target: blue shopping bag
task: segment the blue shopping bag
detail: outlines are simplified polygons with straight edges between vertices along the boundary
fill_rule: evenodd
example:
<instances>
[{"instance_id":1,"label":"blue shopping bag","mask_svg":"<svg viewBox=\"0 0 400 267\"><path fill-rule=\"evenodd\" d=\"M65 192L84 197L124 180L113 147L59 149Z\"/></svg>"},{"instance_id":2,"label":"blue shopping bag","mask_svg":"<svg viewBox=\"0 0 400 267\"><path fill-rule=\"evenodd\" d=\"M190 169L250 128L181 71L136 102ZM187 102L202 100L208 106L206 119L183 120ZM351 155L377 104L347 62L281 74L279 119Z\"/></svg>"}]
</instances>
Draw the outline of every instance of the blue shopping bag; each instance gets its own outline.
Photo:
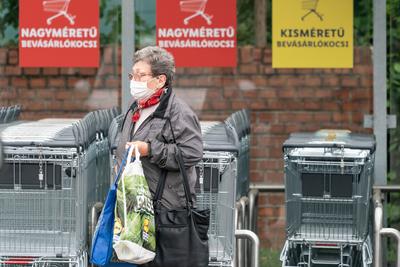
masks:
<instances>
[{"instance_id":1,"label":"blue shopping bag","mask_svg":"<svg viewBox=\"0 0 400 267\"><path fill-rule=\"evenodd\" d=\"M113 253L113 247L112 247L114 227L115 213L114 215L115 209L118 182L122 172L123 168L126 163L126 159L128 155L129 149L125 155L117 174L114 182L110 188L102 211L98 221L96 227L92 242L91 252L91 256L90 263L101 266L105 266L109 264Z\"/></svg>"}]
</instances>

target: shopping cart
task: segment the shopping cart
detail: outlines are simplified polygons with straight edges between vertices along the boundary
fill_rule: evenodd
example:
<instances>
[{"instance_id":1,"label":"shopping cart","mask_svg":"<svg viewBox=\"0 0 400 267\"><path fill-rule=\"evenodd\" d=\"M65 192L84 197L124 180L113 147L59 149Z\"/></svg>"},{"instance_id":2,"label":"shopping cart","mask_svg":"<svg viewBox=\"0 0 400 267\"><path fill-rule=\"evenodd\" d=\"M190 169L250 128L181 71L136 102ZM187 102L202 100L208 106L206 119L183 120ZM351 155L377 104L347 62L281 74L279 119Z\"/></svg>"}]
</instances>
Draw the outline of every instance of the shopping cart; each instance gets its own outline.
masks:
<instances>
[{"instance_id":1,"label":"shopping cart","mask_svg":"<svg viewBox=\"0 0 400 267\"><path fill-rule=\"evenodd\" d=\"M373 181L372 177L374 164L375 142L373 136L352 134L346 131L321 131L314 133L303 133L291 134L288 140L283 145L284 151L286 198L286 221L287 241L281 256L284 266L316 266L313 264L343 264L335 266L368 266L372 263L371 244L369 240L371 221L371 193ZM348 264L361 257L361 265Z\"/></svg>"},{"instance_id":2,"label":"shopping cart","mask_svg":"<svg viewBox=\"0 0 400 267\"><path fill-rule=\"evenodd\" d=\"M0 107L0 124L5 123L9 123L18 120L21 110L21 106L19 105L13 105L15 106L5 107Z\"/></svg>"},{"instance_id":3,"label":"shopping cart","mask_svg":"<svg viewBox=\"0 0 400 267\"><path fill-rule=\"evenodd\" d=\"M52 265L87 266L87 250L90 237L89 230L90 220L88 216L90 208L105 197L109 182L109 156L107 133L112 114L116 114L115 110L103 110L90 113L80 120L76 119L47 119L31 122L22 122L0 125L0 135L4 145L4 165L0 172L0 266L8 266L16 264L30 266L45 266Z\"/></svg>"},{"instance_id":4,"label":"shopping cart","mask_svg":"<svg viewBox=\"0 0 400 267\"><path fill-rule=\"evenodd\" d=\"M74 22L75 17L69 13L68 12L68 8L71 0L43 0L43 5L44 11L56 13L56 14L51 17L47 19L47 24L50 25L54 19L58 17L63 16L68 19L71 25L74 25L75 21Z\"/></svg>"},{"instance_id":5,"label":"shopping cart","mask_svg":"<svg viewBox=\"0 0 400 267\"><path fill-rule=\"evenodd\" d=\"M191 19L192 19L198 16L202 17L206 21L208 25L211 25L212 21L211 22L212 16L209 15L205 13L206 3L207 5L207 0L182 0L184 1L180 1L180 8L182 12L185 12L194 13L188 17L187 16L184 20L184 24L187 25Z\"/></svg>"},{"instance_id":6,"label":"shopping cart","mask_svg":"<svg viewBox=\"0 0 400 267\"><path fill-rule=\"evenodd\" d=\"M323 20L323 15L317 11L317 8L319 0L303 0L302 3L302 8L306 10L307 10L307 12L301 19L304 21L305 18L311 14L315 14L322 22Z\"/></svg>"}]
</instances>

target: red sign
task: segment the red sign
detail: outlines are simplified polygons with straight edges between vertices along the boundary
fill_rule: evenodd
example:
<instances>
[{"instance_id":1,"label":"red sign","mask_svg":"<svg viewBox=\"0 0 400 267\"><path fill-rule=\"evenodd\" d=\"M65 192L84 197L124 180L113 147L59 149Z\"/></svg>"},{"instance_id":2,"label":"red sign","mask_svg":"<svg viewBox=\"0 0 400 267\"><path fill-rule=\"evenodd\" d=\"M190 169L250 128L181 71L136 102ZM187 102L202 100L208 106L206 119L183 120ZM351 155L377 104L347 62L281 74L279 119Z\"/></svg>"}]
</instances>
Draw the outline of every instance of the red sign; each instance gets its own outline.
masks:
<instances>
[{"instance_id":1,"label":"red sign","mask_svg":"<svg viewBox=\"0 0 400 267\"><path fill-rule=\"evenodd\" d=\"M166 49L174 55L177 66L198 67L215 67L219 66L228 67L232 67L236 66L236 0L158 0L156 8L156 17L157 45Z\"/></svg>"},{"instance_id":2,"label":"red sign","mask_svg":"<svg viewBox=\"0 0 400 267\"><path fill-rule=\"evenodd\" d=\"M19 62L21 67L98 67L99 63L99 0L19 0Z\"/></svg>"}]
</instances>

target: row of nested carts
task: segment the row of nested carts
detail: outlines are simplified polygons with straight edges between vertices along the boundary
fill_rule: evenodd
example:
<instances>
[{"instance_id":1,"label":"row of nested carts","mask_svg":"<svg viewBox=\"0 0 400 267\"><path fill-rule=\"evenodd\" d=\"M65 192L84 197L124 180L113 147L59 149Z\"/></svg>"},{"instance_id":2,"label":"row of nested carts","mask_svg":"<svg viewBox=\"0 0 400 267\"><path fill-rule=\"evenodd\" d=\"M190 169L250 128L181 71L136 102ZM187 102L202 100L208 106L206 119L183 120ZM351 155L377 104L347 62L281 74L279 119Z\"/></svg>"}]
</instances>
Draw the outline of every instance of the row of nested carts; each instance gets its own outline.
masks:
<instances>
[{"instance_id":1,"label":"row of nested carts","mask_svg":"<svg viewBox=\"0 0 400 267\"><path fill-rule=\"evenodd\" d=\"M0 108L0 135L3 145L4 162L0 172L0 266L18 265L33 266L56 266L60 265L87 266L91 237L113 176L112 171L115 160L114 154L122 118L117 109L108 109L91 112L81 119L43 119L35 121L22 121L18 119L20 106ZM201 122L204 144L204 155L202 160L196 167L198 178L196 189L198 206L211 208L211 219L209 233L210 257L210 266L249 266L258 264L258 240L250 226L254 219L249 218L247 195L249 186L250 119L247 111L240 111L233 114L223 122ZM246 237L252 242L235 239Z\"/></svg>"}]
</instances>

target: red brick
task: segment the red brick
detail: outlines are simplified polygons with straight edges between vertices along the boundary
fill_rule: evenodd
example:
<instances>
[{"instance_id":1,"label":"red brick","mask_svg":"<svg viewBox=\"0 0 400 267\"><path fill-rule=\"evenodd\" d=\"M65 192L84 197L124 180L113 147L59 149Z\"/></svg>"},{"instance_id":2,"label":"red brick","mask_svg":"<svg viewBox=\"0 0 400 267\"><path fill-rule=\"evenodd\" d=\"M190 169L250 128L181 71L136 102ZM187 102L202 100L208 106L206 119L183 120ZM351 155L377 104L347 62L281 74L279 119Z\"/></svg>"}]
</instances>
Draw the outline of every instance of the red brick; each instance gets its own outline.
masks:
<instances>
[{"instance_id":1,"label":"red brick","mask_svg":"<svg viewBox=\"0 0 400 267\"><path fill-rule=\"evenodd\" d=\"M97 68L80 68L79 71L80 74L86 76L92 76L97 74Z\"/></svg>"},{"instance_id":2,"label":"red brick","mask_svg":"<svg viewBox=\"0 0 400 267\"><path fill-rule=\"evenodd\" d=\"M255 85L259 87L261 86L264 87L262 86L267 86L268 84L268 79L263 75L255 75L257 76L253 76L251 79L255 84Z\"/></svg>"},{"instance_id":3,"label":"red brick","mask_svg":"<svg viewBox=\"0 0 400 267\"><path fill-rule=\"evenodd\" d=\"M55 98L58 100L61 100L72 99L74 94L73 95L73 91L67 90L61 90L57 89L55 94Z\"/></svg>"},{"instance_id":4,"label":"red brick","mask_svg":"<svg viewBox=\"0 0 400 267\"><path fill-rule=\"evenodd\" d=\"M264 88L258 91L258 96L261 98L265 98L269 99L272 98L276 98L277 96L277 89L271 88Z\"/></svg>"},{"instance_id":5,"label":"red brick","mask_svg":"<svg viewBox=\"0 0 400 267\"><path fill-rule=\"evenodd\" d=\"M60 74L63 75L77 75L79 72L77 68L60 68Z\"/></svg>"},{"instance_id":6,"label":"red brick","mask_svg":"<svg viewBox=\"0 0 400 267\"><path fill-rule=\"evenodd\" d=\"M65 86L65 79L63 78L50 78L48 81L48 85L49 87L64 88Z\"/></svg>"},{"instance_id":7,"label":"red brick","mask_svg":"<svg viewBox=\"0 0 400 267\"><path fill-rule=\"evenodd\" d=\"M323 80L322 84L325 86L338 86L339 84L340 79L336 76L330 76L328 77L324 77Z\"/></svg>"},{"instance_id":8,"label":"red brick","mask_svg":"<svg viewBox=\"0 0 400 267\"><path fill-rule=\"evenodd\" d=\"M7 53L8 49L2 48L0 48L0 63L1 65L5 65L7 61Z\"/></svg>"},{"instance_id":9,"label":"red brick","mask_svg":"<svg viewBox=\"0 0 400 267\"><path fill-rule=\"evenodd\" d=\"M267 183L272 184L282 184L283 182L283 173L271 172L267 172L265 173L264 174L264 179Z\"/></svg>"},{"instance_id":10,"label":"red brick","mask_svg":"<svg viewBox=\"0 0 400 267\"><path fill-rule=\"evenodd\" d=\"M278 97L285 98L292 98L292 99L296 97L297 93L296 89L292 88L287 88L280 90L278 93Z\"/></svg>"},{"instance_id":11,"label":"red brick","mask_svg":"<svg viewBox=\"0 0 400 267\"><path fill-rule=\"evenodd\" d=\"M252 102L253 101L255 101L251 98L257 98L259 96L258 91L260 90L243 90L241 93L242 97L246 98L250 98Z\"/></svg>"},{"instance_id":12,"label":"red brick","mask_svg":"<svg viewBox=\"0 0 400 267\"><path fill-rule=\"evenodd\" d=\"M215 110L225 110L230 109L230 103L227 101L212 101L211 104L211 108Z\"/></svg>"},{"instance_id":13,"label":"red brick","mask_svg":"<svg viewBox=\"0 0 400 267\"><path fill-rule=\"evenodd\" d=\"M43 75L59 75L59 69L57 68L44 68L42 69Z\"/></svg>"},{"instance_id":14,"label":"red brick","mask_svg":"<svg viewBox=\"0 0 400 267\"><path fill-rule=\"evenodd\" d=\"M266 64L268 64L268 65L272 63L272 50L270 49L265 49L264 52L263 62Z\"/></svg>"},{"instance_id":15,"label":"red brick","mask_svg":"<svg viewBox=\"0 0 400 267\"><path fill-rule=\"evenodd\" d=\"M274 74L275 72L275 70L270 66L260 66L260 73L263 74Z\"/></svg>"},{"instance_id":16,"label":"red brick","mask_svg":"<svg viewBox=\"0 0 400 267\"><path fill-rule=\"evenodd\" d=\"M306 79L305 77L306 83L306 85L309 86L320 86L321 84L321 79L318 77L307 77Z\"/></svg>"},{"instance_id":17,"label":"red brick","mask_svg":"<svg viewBox=\"0 0 400 267\"><path fill-rule=\"evenodd\" d=\"M304 103L304 108L307 110L317 110L321 108L321 106L320 102L318 102L308 101Z\"/></svg>"},{"instance_id":18,"label":"red brick","mask_svg":"<svg viewBox=\"0 0 400 267\"><path fill-rule=\"evenodd\" d=\"M257 74L258 72L258 66L254 64L250 64L248 65L240 65L239 68L239 72L242 74Z\"/></svg>"},{"instance_id":19,"label":"red brick","mask_svg":"<svg viewBox=\"0 0 400 267\"><path fill-rule=\"evenodd\" d=\"M29 81L31 89L32 88L45 87L46 85L46 80L43 78L31 78Z\"/></svg>"},{"instance_id":20,"label":"red brick","mask_svg":"<svg viewBox=\"0 0 400 267\"><path fill-rule=\"evenodd\" d=\"M356 77L343 77L341 81L342 86L349 87L357 87L359 84L359 79Z\"/></svg>"},{"instance_id":21,"label":"red brick","mask_svg":"<svg viewBox=\"0 0 400 267\"><path fill-rule=\"evenodd\" d=\"M296 73L296 69L290 68L277 68L276 71L278 74L294 74Z\"/></svg>"},{"instance_id":22,"label":"red brick","mask_svg":"<svg viewBox=\"0 0 400 267\"><path fill-rule=\"evenodd\" d=\"M326 88L322 88L320 89L316 89L315 92L315 96L318 98L327 98L332 97L334 92L333 91L332 89Z\"/></svg>"},{"instance_id":23,"label":"red brick","mask_svg":"<svg viewBox=\"0 0 400 267\"><path fill-rule=\"evenodd\" d=\"M371 98L372 91L370 89L364 88L359 88L352 90L351 95L353 100L364 99L371 99L372 97Z\"/></svg>"},{"instance_id":24,"label":"red brick","mask_svg":"<svg viewBox=\"0 0 400 267\"><path fill-rule=\"evenodd\" d=\"M269 149L264 147L259 147L255 148L251 148L251 153L250 153L252 157L259 158L268 158L270 156Z\"/></svg>"},{"instance_id":25,"label":"red brick","mask_svg":"<svg viewBox=\"0 0 400 267\"><path fill-rule=\"evenodd\" d=\"M300 86L305 84L306 83L306 79L302 77L295 77L291 78L288 78L287 81L287 85L290 86Z\"/></svg>"},{"instance_id":26,"label":"red brick","mask_svg":"<svg viewBox=\"0 0 400 267\"><path fill-rule=\"evenodd\" d=\"M11 82L12 86L19 87L21 87L26 88L28 84L27 79L18 77L16 78L12 78Z\"/></svg>"},{"instance_id":27,"label":"red brick","mask_svg":"<svg viewBox=\"0 0 400 267\"><path fill-rule=\"evenodd\" d=\"M10 50L8 53L8 63L11 65L17 65L18 63L18 52L15 50Z\"/></svg>"},{"instance_id":28,"label":"red brick","mask_svg":"<svg viewBox=\"0 0 400 267\"><path fill-rule=\"evenodd\" d=\"M4 88L9 86L9 78L5 77L1 77L3 78L0 78L0 91L6 89Z\"/></svg>"},{"instance_id":29,"label":"red brick","mask_svg":"<svg viewBox=\"0 0 400 267\"><path fill-rule=\"evenodd\" d=\"M247 46L239 48L240 60L240 62L241 64L246 63L244 64L253 62L254 59L253 54L253 47L249 46Z\"/></svg>"},{"instance_id":30,"label":"red brick","mask_svg":"<svg viewBox=\"0 0 400 267\"><path fill-rule=\"evenodd\" d=\"M363 87L369 87L369 88L373 86L373 80L372 76L363 76L360 78L361 82L360 80L360 85Z\"/></svg>"},{"instance_id":31,"label":"red brick","mask_svg":"<svg viewBox=\"0 0 400 267\"><path fill-rule=\"evenodd\" d=\"M8 75L21 75L22 73L22 69L20 67L16 66L6 66L5 69L5 74Z\"/></svg>"},{"instance_id":32,"label":"red brick","mask_svg":"<svg viewBox=\"0 0 400 267\"><path fill-rule=\"evenodd\" d=\"M260 48L253 48L253 53L254 61L261 61L263 53L262 49Z\"/></svg>"},{"instance_id":33,"label":"red brick","mask_svg":"<svg viewBox=\"0 0 400 267\"><path fill-rule=\"evenodd\" d=\"M315 89L309 88L301 88L297 90L297 93L298 97L303 98L311 98L315 97Z\"/></svg>"},{"instance_id":34,"label":"red brick","mask_svg":"<svg viewBox=\"0 0 400 267\"><path fill-rule=\"evenodd\" d=\"M20 89L17 89L18 98L21 99L34 99L36 95L36 94L35 90L31 90L23 88L18 88Z\"/></svg>"},{"instance_id":35,"label":"red brick","mask_svg":"<svg viewBox=\"0 0 400 267\"><path fill-rule=\"evenodd\" d=\"M332 114L330 113L315 113L314 116L314 121L321 122L327 122L331 121L332 117Z\"/></svg>"},{"instance_id":36,"label":"red brick","mask_svg":"<svg viewBox=\"0 0 400 267\"><path fill-rule=\"evenodd\" d=\"M268 132L270 128L270 126L266 123L261 122L259 123L255 124L257 125L252 126L252 133L256 133L255 134L259 133L264 134Z\"/></svg>"},{"instance_id":37,"label":"red brick","mask_svg":"<svg viewBox=\"0 0 400 267\"><path fill-rule=\"evenodd\" d=\"M23 73L26 75L40 75L41 71L41 69L39 68L23 68Z\"/></svg>"},{"instance_id":38,"label":"red brick","mask_svg":"<svg viewBox=\"0 0 400 267\"><path fill-rule=\"evenodd\" d=\"M47 89L36 89L36 93L38 98L41 99L54 99L55 92L53 91L55 90Z\"/></svg>"},{"instance_id":39,"label":"red brick","mask_svg":"<svg viewBox=\"0 0 400 267\"><path fill-rule=\"evenodd\" d=\"M304 124L299 124L295 123L297 124L287 124L285 127L285 133L291 133L298 132L302 130L302 125Z\"/></svg>"},{"instance_id":40,"label":"red brick","mask_svg":"<svg viewBox=\"0 0 400 267\"><path fill-rule=\"evenodd\" d=\"M244 108L248 108L248 103L247 103L243 101L241 101L233 100L232 103L232 109L235 110L243 109Z\"/></svg>"},{"instance_id":41,"label":"red brick","mask_svg":"<svg viewBox=\"0 0 400 267\"><path fill-rule=\"evenodd\" d=\"M268 82L270 86L283 86L287 84L287 77L283 76L273 76L272 78L271 76Z\"/></svg>"},{"instance_id":42,"label":"red brick","mask_svg":"<svg viewBox=\"0 0 400 267\"><path fill-rule=\"evenodd\" d=\"M118 88L120 85L120 80L116 78L108 78L110 79L106 79L105 82L105 86L108 88Z\"/></svg>"},{"instance_id":43,"label":"red brick","mask_svg":"<svg viewBox=\"0 0 400 267\"><path fill-rule=\"evenodd\" d=\"M260 110L269 108L268 107L268 102L265 100L255 100L250 102L250 108L256 110Z\"/></svg>"},{"instance_id":44,"label":"red brick","mask_svg":"<svg viewBox=\"0 0 400 267\"><path fill-rule=\"evenodd\" d=\"M102 62L105 64L112 64L113 62L114 54L113 47L104 47L102 57Z\"/></svg>"},{"instance_id":45,"label":"red brick","mask_svg":"<svg viewBox=\"0 0 400 267\"><path fill-rule=\"evenodd\" d=\"M98 71L97 75L102 76L110 75L114 75L116 74L114 70L114 66L110 65L102 65L98 70Z\"/></svg>"}]
</instances>

